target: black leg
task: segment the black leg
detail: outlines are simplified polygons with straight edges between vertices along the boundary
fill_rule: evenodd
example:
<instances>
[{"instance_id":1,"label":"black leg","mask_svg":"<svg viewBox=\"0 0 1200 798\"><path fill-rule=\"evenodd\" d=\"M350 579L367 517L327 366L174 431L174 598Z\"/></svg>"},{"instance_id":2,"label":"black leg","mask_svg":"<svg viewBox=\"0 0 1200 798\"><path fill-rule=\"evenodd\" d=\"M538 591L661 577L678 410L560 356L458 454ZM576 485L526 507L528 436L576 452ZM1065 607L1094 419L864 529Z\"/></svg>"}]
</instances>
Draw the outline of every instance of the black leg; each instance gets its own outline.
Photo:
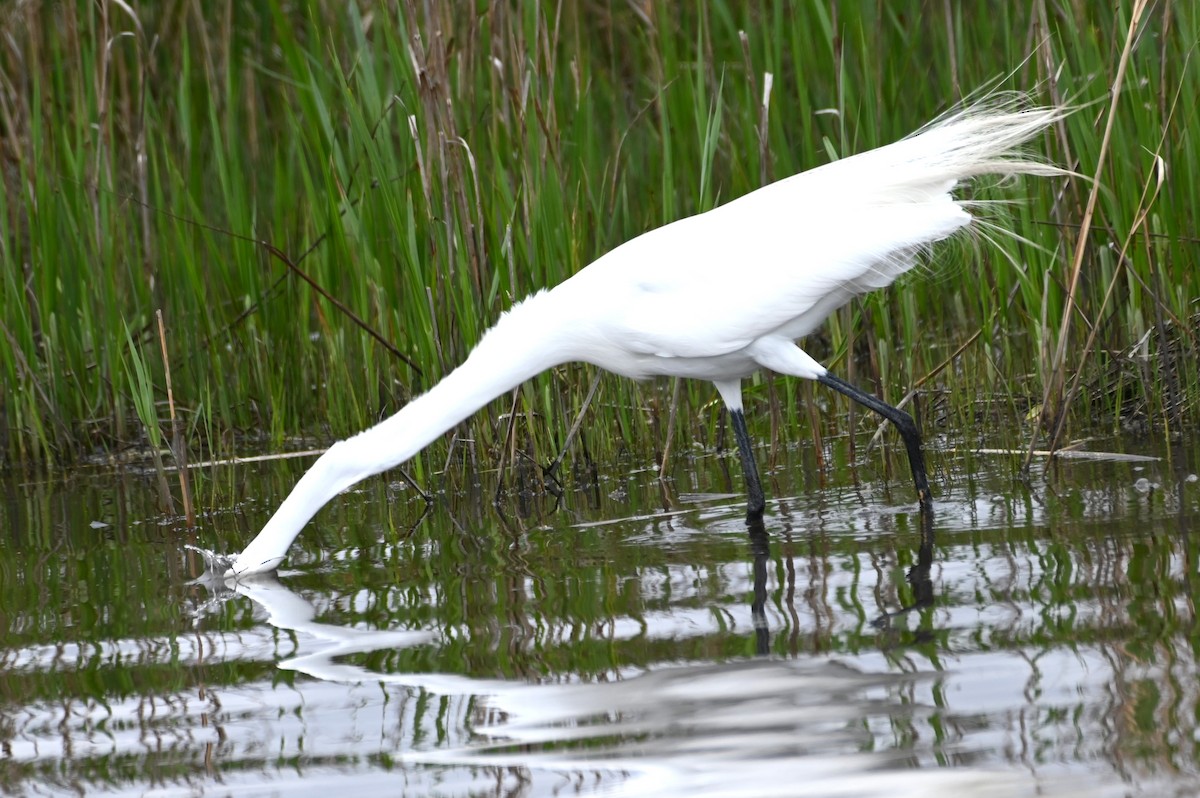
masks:
<instances>
[{"instance_id":1,"label":"black leg","mask_svg":"<svg viewBox=\"0 0 1200 798\"><path fill-rule=\"evenodd\" d=\"M764 496L759 478L742 409L729 411L739 451L740 458L744 473L748 495L748 504L747 513L748 519L761 519L765 505Z\"/></svg>"},{"instance_id":2,"label":"black leg","mask_svg":"<svg viewBox=\"0 0 1200 798\"><path fill-rule=\"evenodd\" d=\"M907 413L858 388L826 371L817 381L835 390L884 417L896 427L905 444L920 505L924 508L931 508L932 502L923 455L920 434L912 417Z\"/></svg>"}]
</instances>

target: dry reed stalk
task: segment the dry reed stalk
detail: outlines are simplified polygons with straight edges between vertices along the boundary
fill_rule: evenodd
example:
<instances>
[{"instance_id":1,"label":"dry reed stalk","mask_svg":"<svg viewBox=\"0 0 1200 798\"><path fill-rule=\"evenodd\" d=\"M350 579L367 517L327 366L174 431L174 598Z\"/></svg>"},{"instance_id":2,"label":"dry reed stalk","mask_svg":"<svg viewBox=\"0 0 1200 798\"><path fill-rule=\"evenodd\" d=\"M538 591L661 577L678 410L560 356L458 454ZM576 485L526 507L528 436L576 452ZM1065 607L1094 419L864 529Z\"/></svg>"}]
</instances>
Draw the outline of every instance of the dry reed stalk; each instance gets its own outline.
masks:
<instances>
[{"instance_id":1,"label":"dry reed stalk","mask_svg":"<svg viewBox=\"0 0 1200 798\"><path fill-rule=\"evenodd\" d=\"M1111 88L1111 99L1092 184L1077 239L1065 305L1060 324L1059 333L1047 382L1044 389L1042 405L1043 413L1054 403L1049 449L1053 450L1065 426L1066 410L1064 388L1066 384L1067 344L1087 242L1101 186L1100 178L1106 161L1116 117L1117 105L1122 91L1125 75L1139 28L1139 23L1147 5L1147 0L1135 0L1125 40ZM1037 437L1031 437L1030 447L1021 471L1027 475Z\"/></svg>"},{"instance_id":2,"label":"dry reed stalk","mask_svg":"<svg viewBox=\"0 0 1200 798\"><path fill-rule=\"evenodd\" d=\"M173 395L173 389L168 351L166 341L162 310L158 309L156 315L160 345L163 361L171 428L171 441L169 447L177 466L183 504L187 527L191 529L195 527L196 521L194 507L192 502L186 443L181 426L179 425Z\"/></svg>"}]
</instances>

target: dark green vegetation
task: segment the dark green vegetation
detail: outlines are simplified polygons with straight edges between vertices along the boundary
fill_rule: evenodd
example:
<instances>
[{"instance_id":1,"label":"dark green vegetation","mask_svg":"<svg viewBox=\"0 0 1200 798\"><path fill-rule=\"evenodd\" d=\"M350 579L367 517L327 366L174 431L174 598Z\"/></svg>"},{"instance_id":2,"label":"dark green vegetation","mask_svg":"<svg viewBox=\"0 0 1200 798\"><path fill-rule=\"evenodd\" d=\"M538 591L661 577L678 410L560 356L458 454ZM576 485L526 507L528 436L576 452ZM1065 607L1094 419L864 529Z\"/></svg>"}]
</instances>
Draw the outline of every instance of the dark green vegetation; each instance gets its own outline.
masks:
<instances>
[{"instance_id":1,"label":"dark green vegetation","mask_svg":"<svg viewBox=\"0 0 1200 798\"><path fill-rule=\"evenodd\" d=\"M1192 138L1200 86L1191 56L1200 28L1194 4L1163 2L1136 19L1134 4L1019 2L988 5L916 2L701 4L549 3L276 3L162 2L127 10L113 2L23 3L0 9L0 143L5 190L0 201L0 455L10 464L63 464L157 444L167 432L166 382L155 312L163 312L176 408L192 456L295 447L286 437L306 433L326 443L393 411L456 365L505 307L539 287L558 282L629 237L809 167L900 138L985 83L1034 92L1035 100L1086 105L1039 144L1045 157L1101 181L1092 217L1086 180L1027 180L977 196L1014 199L989 212L1025 240L945 246L930 269L840 312L807 348L839 372L896 402L916 388L926 431L952 430L992 445L1046 445L1045 430L1066 418L1066 434L1130 423L1168 435L1193 423L1200 391L1193 324L1200 147ZM573 456L610 460L627 446L682 451L717 443L718 414L711 385L632 384L606 376ZM539 378L470 421L455 452L477 467L523 461L516 448L543 462L556 454L592 380L590 367L568 366ZM805 385L763 377L747 390L754 433L775 445L833 432L845 405ZM1068 302L1078 227L1091 222L1072 309ZM448 462L443 443L410 466L422 482Z\"/></svg>"}]
</instances>

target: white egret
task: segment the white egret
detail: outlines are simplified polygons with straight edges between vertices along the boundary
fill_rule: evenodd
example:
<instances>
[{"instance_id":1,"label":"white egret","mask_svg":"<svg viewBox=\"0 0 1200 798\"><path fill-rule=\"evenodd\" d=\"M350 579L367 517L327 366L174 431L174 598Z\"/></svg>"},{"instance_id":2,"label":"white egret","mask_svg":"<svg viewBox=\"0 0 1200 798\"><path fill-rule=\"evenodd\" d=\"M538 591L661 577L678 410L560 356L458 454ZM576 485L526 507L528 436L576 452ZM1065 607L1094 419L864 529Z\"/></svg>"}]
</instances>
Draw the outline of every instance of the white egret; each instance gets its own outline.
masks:
<instances>
[{"instance_id":1,"label":"white egret","mask_svg":"<svg viewBox=\"0 0 1200 798\"><path fill-rule=\"evenodd\" d=\"M980 175L1062 175L1061 169L1025 155L1020 147L1064 115L1060 109L1025 107L1019 97L985 102L945 116L906 139L783 179L714 209L652 230L614 249L556 287L533 294L504 313L457 369L388 419L331 447L316 461L249 546L231 560L231 576L275 569L304 525L329 500L358 481L404 463L446 431L494 399L546 369L579 360L636 380L661 375L712 380L729 410L748 490L748 515L762 516L764 500L743 413L740 382L759 369L817 381L868 407L895 425L905 443L919 500L926 507L931 501L918 428L906 413L836 377L795 344L851 298L888 285L913 266L931 245L970 225L973 217L951 191L964 182Z\"/></svg>"}]
</instances>

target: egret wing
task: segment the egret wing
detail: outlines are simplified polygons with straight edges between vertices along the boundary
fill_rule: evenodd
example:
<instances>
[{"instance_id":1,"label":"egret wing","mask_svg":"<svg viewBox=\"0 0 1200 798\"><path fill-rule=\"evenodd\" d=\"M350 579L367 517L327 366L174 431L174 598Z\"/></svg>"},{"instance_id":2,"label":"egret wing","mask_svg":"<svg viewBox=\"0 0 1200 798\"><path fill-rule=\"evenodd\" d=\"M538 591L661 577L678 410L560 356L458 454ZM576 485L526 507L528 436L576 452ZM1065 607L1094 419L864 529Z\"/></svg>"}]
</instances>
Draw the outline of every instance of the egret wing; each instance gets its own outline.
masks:
<instances>
[{"instance_id":1,"label":"egret wing","mask_svg":"<svg viewBox=\"0 0 1200 798\"><path fill-rule=\"evenodd\" d=\"M914 203L871 202L847 196L845 192L820 192L819 170L796 176L811 179L792 187L785 180L708 212L667 225L624 244L587 268L594 303L603 302L604 326L631 351L663 357L714 357L738 351L762 336L783 333L793 338L809 333L837 308L855 296L888 284L913 265L916 254L924 246L966 224L970 218L943 189L935 199Z\"/></svg>"}]
</instances>

